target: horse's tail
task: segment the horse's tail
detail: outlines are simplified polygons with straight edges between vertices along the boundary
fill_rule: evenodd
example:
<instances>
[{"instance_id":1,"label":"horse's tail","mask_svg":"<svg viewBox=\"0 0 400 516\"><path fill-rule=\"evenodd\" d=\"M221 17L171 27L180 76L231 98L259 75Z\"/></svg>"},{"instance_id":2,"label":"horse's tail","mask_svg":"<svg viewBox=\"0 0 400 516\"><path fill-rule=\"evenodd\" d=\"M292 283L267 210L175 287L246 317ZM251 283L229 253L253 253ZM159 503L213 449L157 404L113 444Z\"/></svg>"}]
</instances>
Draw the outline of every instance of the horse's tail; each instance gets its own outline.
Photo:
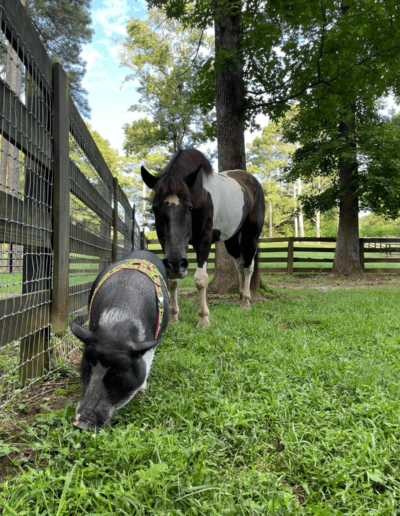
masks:
<instances>
[{"instance_id":1,"label":"horse's tail","mask_svg":"<svg viewBox=\"0 0 400 516\"><path fill-rule=\"evenodd\" d=\"M250 287L251 297L254 298L257 294L260 286L260 282L259 261L259 252L258 245L257 247L254 259L254 268L250 283Z\"/></svg>"}]
</instances>

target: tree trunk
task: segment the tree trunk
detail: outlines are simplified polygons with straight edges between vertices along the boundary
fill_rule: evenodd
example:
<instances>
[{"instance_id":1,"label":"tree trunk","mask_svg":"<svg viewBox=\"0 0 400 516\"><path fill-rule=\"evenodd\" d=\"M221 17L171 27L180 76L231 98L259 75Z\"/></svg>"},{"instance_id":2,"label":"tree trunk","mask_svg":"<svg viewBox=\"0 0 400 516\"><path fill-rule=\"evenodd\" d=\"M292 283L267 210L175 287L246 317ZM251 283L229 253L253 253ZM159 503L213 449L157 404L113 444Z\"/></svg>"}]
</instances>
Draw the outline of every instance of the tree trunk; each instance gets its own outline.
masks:
<instances>
[{"instance_id":1,"label":"tree trunk","mask_svg":"<svg viewBox=\"0 0 400 516\"><path fill-rule=\"evenodd\" d=\"M297 237L298 237L298 221L297 212L295 212L294 219L294 236ZM295 210L297 205L296 198L296 185L297 184L293 183L293 193L295 208Z\"/></svg>"},{"instance_id":2,"label":"tree trunk","mask_svg":"<svg viewBox=\"0 0 400 516\"><path fill-rule=\"evenodd\" d=\"M272 238L273 238L273 227L272 210L272 205L271 201L268 201L269 211L269 237Z\"/></svg>"},{"instance_id":3,"label":"tree trunk","mask_svg":"<svg viewBox=\"0 0 400 516\"><path fill-rule=\"evenodd\" d=\"M147 194L146 185L143 181L142 198L142 228L144 231L146 224L146 211L147 205L146 196Z\"/></svg>"},{"instance_id":4,"label":"tree trunk","mask_svg":"<svg viewBox=\"0 0 400 516\"><path fill-rule=\"evenodd\" d=\"M336 275L343 275L348 276L354 274L359 274L363 273L360 261L359 248L359 200L356 194L356 182L358 170L357 168L356 145L354 140L355 130L355 116L353 114L340 124L339 129L341 135L345 138L348 151L346 154L352 157L342 158L339 163L339 176L340 184L345 190L345 195L339 201L339 220L337 240L333 266L333 273ZM350 110L354 113L354 106L350 106Z\"/></svg>"},{"instance_id":5,"label":"tree trunk","mask_svg":"<svg viewBox=\"0 0 400 516\"><path fill-rule=\"evenodd\" d=\"M299 226L299 235L300 237L304 237L304 222L303 217L302 206L300 202L299 203L298 205L299 209L299 214L298 218ZM299 178L298 181L298 192L299 196L301 195L302 191L301 178Z\"/></svg>"},{"instance_id":6,"label":"tree trunk","mask_svg":"<svg viewBox=\"0 0 400 516\"><path fill-rule=\"evenodd\" d=\"M320 210L316 210L316 214L315 212L316 218L316 238L320 238L320 226L321 214ZM321 179L319 175L318 177L318 193L320 193L321 185Z\"/></svg>"},{"instance_id":7,"label":"tree trunk","mask_svg":"<svg viewBox=\"0 0 400 516\"><path fill-rule=\"evenodd\" d=\"M316 216L316 238L320 238L320 223L321 217L320 219L321 213L320 215L320 210L317 210L315 214Z\"/></svg>"},{"instance_id":8,"label":"tree trunk","mask_svg":"<svg viewBox=\"0 0 400 516\"><path fill-rule=\"evenodd\" d=\"M235 61L227 70L216 67L216 105L219 172L236 169L246 170L244 127L244 97L243 64L241 60L241 43L240 10L241 3L236 0L214 0L216 15L214 26L215 32L215 53L217 61L221 51L234 52L236 56ZM216 245L216 267L214 277L209 287L209 291L221 294L231 292L238 288L238 274L235 264L227 252L224 244L220 243Z\"/></svg>"}]
</instances>

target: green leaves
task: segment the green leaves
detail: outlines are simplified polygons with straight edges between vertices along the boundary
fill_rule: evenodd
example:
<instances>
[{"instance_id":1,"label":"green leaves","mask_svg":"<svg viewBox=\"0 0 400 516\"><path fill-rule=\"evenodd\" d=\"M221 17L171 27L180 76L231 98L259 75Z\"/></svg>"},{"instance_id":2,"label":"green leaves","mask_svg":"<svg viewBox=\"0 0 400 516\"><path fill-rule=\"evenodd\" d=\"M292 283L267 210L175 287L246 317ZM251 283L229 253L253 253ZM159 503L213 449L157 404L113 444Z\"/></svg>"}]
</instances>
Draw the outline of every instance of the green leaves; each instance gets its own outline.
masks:
<instances>
[{"instance_id":1,"label":"green leaves","mask_svg":"<svg viewBox=\"0 0 400 516\"><path fill-rule=\"evenodd\" d=\"M169 152L175 152L181 148L195 146L206 141L214 135L210 130L212 117L204 115L199 107L192 100L195 84L199 80L196 75L198 69L208 56L210 45L210 38L197 29L190 29L175 21L167 18L164 9L151 9L147 20L130 19L127 28L129 37L122 41L120 59L122 64L132 69L133 74L127 77L127 81L133 80L138 82L137 90L141 96L138 105L131 106L130 111L147 114L147 119L142 119L124 127L125 131L125 151L132 156L145 152L149 153L161 146L168 148Z\"/></svg>"},{"instance_id":2,"label":"green leaves","mask_svg":"<svg viewBox=\"0 0 400 516\"><path fill-rule=\"evenodd\" d=\"M83 89L82 80L86 72L86 65L81 56L82 45L90 42L93 34L90 12L91 0L26 0L25 4L27 12L31 18L46 49L54 61L61 61L62 65L68 76L71 96L78 107L83 116L90 116L90 109L86 96L87 92Z\"/></svg>"},{"instance_id":3,"label":"green leaves","mask_svg":"<svg viewBox=\"0 0 400 516\"><path fill-rule=\"evenodd\" d=\"M313 193L303 196L302 200L305 210L310 215L316 208L326 212L336 206L339 200L346 193L346 189L339 187L339 172L341 166L356 161L357 169L353 176L353 185L360 204L360 209L371 210L388 218L396 219L400 214L400 198L398 194L400 190L400 130L396 125L378 117L375 111L357 113L355 121L355 131L350 136L355 146L356 153L348 145L348 138L339 131L339 125L341 121L341 112L337 113L336 117L329 120L322 120L314 125L309 122L317 121L317 111L312 107L302 106L296 115L284 122L284 134L289 141L299 141L301 146L293 153L292 162L286 167L289 181L300 177L311 183L319 175L333 180L331 187L321 194Z\"/></svg>"}]
</instances>

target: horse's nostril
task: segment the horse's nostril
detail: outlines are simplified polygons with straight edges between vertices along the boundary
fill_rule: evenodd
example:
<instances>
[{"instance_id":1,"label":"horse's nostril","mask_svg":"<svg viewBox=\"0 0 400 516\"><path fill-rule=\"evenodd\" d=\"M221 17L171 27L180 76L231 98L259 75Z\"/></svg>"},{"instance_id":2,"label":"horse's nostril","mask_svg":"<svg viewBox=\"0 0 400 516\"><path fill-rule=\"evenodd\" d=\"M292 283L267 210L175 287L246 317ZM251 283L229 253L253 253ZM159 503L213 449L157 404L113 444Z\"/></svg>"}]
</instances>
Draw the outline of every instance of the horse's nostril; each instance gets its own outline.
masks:
<instances>
[{"instance_id":1,"label":"horse's nostril","mask_svg":"<svg viewBox=\"0 0 400 516\"><path fill-rule=\"evenodd\" d=\"M180 260L178 266L179 269L183 269L186 270L188 266L188 260L185 258L184 258Z\"/></svg>"},{"instance_id":2,"label":"horse's nostril","mask_svg":"<svg viewBox=\"0 0 400 516\"><path fill-rule=\"evenodd\" d=\"M171 269L172 268L170 263L167 259L163 259L163 262L165 267L167 271Z\"/></svg>"}]
</instances>

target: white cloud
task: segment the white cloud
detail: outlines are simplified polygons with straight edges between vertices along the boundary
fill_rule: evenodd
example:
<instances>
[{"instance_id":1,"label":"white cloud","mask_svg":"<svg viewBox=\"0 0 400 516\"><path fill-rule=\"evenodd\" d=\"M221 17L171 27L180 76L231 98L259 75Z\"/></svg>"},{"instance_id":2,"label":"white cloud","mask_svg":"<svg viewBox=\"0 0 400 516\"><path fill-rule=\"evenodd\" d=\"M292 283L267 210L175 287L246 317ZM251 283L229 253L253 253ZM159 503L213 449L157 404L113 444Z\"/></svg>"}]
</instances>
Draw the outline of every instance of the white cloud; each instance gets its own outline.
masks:
<instances>
[{"instance_id":1,"label":"white cloud","mask_svg":"<svg viewBox=\"0 0 400 516\"><path fill-rule=\"evenodd\" d=\"M106 8L99 9L93 12L92 17L95 24L99 24L104 30L107 37L115 36L116 34L123 35L126 33L126 25L129 18L128 13L130 9L127 0L104 0L103 4Z\"/></svg>"},{"instance_id":2,"label":"white cloud","mask_svg":"<svg viewBox=\"0 0 400 516\"><path fill-rule=\"evenodd\" d=\"M81 55L86 62L87 64L87 71L88 73L92 71L95 67L99 65L99 62L103 61L104 57L94 48L92 44L90 44L83 47Z\"/></svg>"}]
</instances>

